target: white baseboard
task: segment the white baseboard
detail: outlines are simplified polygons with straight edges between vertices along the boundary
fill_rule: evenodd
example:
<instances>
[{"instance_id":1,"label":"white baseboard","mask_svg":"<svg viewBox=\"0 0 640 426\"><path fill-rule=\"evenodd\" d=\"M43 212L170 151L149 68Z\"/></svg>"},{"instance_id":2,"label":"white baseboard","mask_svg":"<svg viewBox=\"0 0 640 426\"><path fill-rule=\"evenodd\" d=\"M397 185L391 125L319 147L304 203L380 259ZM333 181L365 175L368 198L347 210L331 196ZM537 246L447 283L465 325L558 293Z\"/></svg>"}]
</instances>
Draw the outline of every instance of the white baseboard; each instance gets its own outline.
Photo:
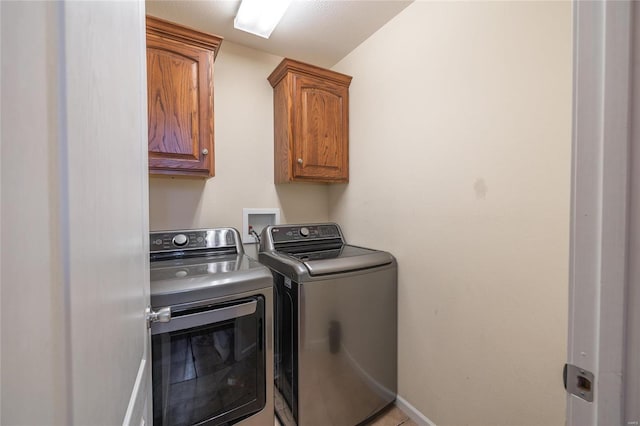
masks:
<instances>
[{"instance_id":1,"label":"white baseboard","mask_svg":"<svg viewBox=\"0 0 640 426\"><path fill-rule=\"evenodd\" d=\"M401 410L405 413L416 423L420 426L435 426L437 425L419 411L407 401L405 399L398 395L396 399L395 405Z\"/></svg>"}]
</instances>

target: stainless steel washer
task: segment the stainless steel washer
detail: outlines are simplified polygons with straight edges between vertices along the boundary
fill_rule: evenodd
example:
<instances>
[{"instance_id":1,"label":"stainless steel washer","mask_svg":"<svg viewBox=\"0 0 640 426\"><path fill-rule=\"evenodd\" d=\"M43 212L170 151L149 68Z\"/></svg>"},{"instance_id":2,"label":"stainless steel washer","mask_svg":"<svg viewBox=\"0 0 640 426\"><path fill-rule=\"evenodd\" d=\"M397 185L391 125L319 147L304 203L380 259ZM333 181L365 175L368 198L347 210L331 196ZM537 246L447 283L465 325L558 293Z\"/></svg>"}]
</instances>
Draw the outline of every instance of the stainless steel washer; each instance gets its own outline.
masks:
<instances>
[{"instance_id":1,"label":"stainless steel washer","mask_svg":"<svg viewBox=\"0 0 640 426\"><path fill-rule=\"evenodd\" d=\"M273 270L275 289L275 356L276 412L283 425L318 426L353 426L366 421L395 400L397 389L397 266L394 257L389 253L346 244L339 226L333 223L320 224L269 226L262 233L259 260Z\"/></svg>"},{"instance_id":2,"label":"stainless steel washer","mask_svg":"<svg viewBox=\"0 0 640 426\"><path fill-rule=\"evenodd\" d=\"M204 229L154 232L150 234L151 253L152 357L153 411L154 425L216 425L271 426L274 421L273 394L273 308L272 275L267 268L245 255L239 233L233 228Z\"/></svg>"}]
</instances>

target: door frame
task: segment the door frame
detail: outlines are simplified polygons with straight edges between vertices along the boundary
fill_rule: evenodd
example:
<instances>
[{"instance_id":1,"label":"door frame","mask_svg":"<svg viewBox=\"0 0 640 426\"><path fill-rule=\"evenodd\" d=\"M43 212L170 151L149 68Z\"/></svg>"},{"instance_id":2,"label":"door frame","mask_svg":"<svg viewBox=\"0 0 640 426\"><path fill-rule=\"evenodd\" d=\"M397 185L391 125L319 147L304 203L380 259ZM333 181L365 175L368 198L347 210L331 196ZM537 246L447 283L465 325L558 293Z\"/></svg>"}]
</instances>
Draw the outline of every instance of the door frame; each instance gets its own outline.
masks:
<instances>
[{"instance_id":1,"label":"door frame","mask_svg":"<svg viewBox=\"0 0 640 426\"><path fill-rule=\"evenodd\" d=\"M629 1L607 0L597 2L573 1L574 68L571 225L568 363L593 373L593 402L588 402L575 395L567 393L567 425L623 425L624 409L625 336L628 251L630 176L631 107L633 27L632 16L634 5Z\"/></svg>"},{"instance_id":2,"label":"door frame","mask_svg":"<svg viewBox=\"0 0 640 426\"><path fill-rule=\"evenodd\" d=\"M636 101L640 99L640 28L633 28L633 45L631 71L632 84L629 92L634 100L631 109L631 140L629 153L630 163L630 177L628 237L627 289L626 298L627 307L626 318L626 355L624 375L625 381L624 396L625 425L638 425L640 421L640 356L640 292L640 107ZM640 7L635 3L632 12L632 23L640 22Z\"/></svg>"}]
</instances>

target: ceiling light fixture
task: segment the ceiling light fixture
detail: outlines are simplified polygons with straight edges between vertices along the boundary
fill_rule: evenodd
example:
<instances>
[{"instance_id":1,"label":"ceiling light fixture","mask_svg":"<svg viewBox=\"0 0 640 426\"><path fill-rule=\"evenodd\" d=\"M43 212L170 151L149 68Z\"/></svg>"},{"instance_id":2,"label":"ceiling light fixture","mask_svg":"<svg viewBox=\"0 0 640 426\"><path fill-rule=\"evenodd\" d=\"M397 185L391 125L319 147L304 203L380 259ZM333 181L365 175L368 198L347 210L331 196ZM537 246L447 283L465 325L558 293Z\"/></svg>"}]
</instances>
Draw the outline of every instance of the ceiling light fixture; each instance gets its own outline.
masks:
<instances>
[{"instance_id":1,"label":"ceiling light fixture","mask_svg":"<svg viewBox=\"0 0 640 426\"><path fill-rule=\"evenodd\" d=\"M242 0L237 14L234 21L234 28L268 39L279 22L289 6L292 0Z\"/></svg>"}]
</instances>

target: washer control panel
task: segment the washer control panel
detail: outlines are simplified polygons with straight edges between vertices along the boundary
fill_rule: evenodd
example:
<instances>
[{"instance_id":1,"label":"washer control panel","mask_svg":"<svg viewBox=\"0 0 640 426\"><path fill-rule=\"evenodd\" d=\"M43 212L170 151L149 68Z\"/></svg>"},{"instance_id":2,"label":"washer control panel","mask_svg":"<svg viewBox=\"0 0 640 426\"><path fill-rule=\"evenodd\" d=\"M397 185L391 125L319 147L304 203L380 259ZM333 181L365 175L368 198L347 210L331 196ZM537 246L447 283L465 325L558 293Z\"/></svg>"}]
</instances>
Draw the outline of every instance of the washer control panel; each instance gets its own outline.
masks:
<instances>
[{"instance_id":1,"label":"washer control panel","mask_svg":"<svg viewBox=\"0 0 640 426\"><path fill-rule=\"evenodd\" d=\"M237 247L239 239L236 229L231 228L218 228L214 229L207 229L187 230L165 231L154 232L150 233L150 253L180 250L186 250L207 249L229 247Z\"/></svg>"},{"instance_id":2,"label":"washer control panel","mask_svg":"<svg viewBox=\"0 0 640 426\"><path fill-rule=\"evenodd\" d=\"M342 235L337 224L319 224L317 225L288 225L278 226L271 228L271 237L274 243L291 242L296 242L308 240L318 240L342 238Z\"/></svg>"}]
</instances>

